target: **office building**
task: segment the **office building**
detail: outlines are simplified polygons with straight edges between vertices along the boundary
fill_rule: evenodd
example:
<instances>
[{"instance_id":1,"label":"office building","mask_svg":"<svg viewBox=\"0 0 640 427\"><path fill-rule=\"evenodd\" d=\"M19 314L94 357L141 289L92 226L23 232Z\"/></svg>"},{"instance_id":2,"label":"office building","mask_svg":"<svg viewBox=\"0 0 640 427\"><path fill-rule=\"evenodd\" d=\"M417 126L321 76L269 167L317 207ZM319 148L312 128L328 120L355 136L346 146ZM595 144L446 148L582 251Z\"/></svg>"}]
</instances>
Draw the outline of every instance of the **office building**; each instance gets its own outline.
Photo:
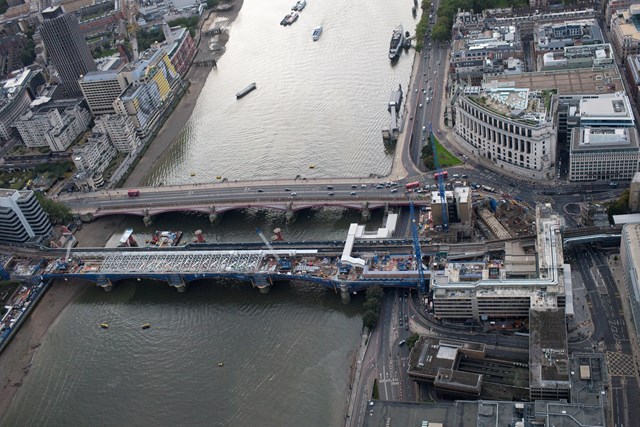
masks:
<instances>
[{"instance_id":1,"label":"office building","mask_svg":"<svg viewBox=\"0 0 640 427\"><path fill-rule=\"evenodd\" d=\"M634 127L620 128L592 127L593 128L577 127L572 130L570 141L569 156L569 181L575 182L605 180L610 181L630 181L638 170L638 163L640 159L640 150L637 131Z\"/></svg>"},{"instance_id":2,"label":"office building","mask_svg":"<svg viewBox=\"0 0 640 427\"><path fill-rule=\"evenodd\" d=\"M611 41L621 61L625 63L628 56L640 54L640 4L632 4L626 9L619 10L614 13L610 22L611 34Z\"/></svg>"},{"instance_id":3,"label":"office building","mask_svg":"<svg viewBox=\"0 0 640 427\"><path fill-rule=\"evenodd\" d=\"M73 97L83 96L78 80L89 72L97 70L89 48L80 30L77 19L74 15L65 13L61 6L52 6L42 11L43 22L40 27L40 33L48 54L60 76L66 96Z\"/></svg>"},{"instance_id":4,"label":"office building","mask_svg":"<svg viewBox=\"0 0 640 427\"><path fill-rule=\"evenodd\" d=\"M20 191L9 189L0 189L0 240L6 242L14 243L39 242L50 235L52 228L51 222L39 203L33 191Z\"/></svg>"},{"instance_id":5,"label":"office building","mask_svg":"<svg viewBox=\"0 0 640 427\"><path fill-rule=\"evenodd\" d=\"M457 140L473 155L486 158L494 163L496 167L529 179L544 180L552 177L556 148L556 130L554 116L556 105L552 91L531 91L525 88L517 88L506 84L486 83L482 87L468 86L461 89L454 106L456 119L454 129Z\"/></svg>"},{"instance_id":6,"label":"office building","mask_svg":"<svg viewBox=\"0 0 640 427\"><path fill-rule=\"evenodd\" d=\"M639 344L640 336L640 281L638 273L638 267L640 264L640 223L630 223L623 225L620 248L620 259L622 267L623 279L623 285L626 292L621 293L621 298L625 298L628 302L630 310L625 310L625 319L627 324L627 328L632 344L637 348Z\"/></svg>"},{"instance_id":7,"label":"office building","mask_svg":"<svg viewBox=\"0 0 640 427\"><path fill-rule=\"evenodd\" d=\"M629 200L629 208L632 213L640 212L640 172L636 172L633 177L630 185Z\"/></svg>"},{"instance_id":8,"label":"office building","mask_svg":"<svg viewBox=\"0 0 640 427\"><path fill-rule=\"evenodd\" d=\"M109 70L105 71L92 71L84 75L79 81L79 85L91 112L94 117L104 114L115 114L114 101L120 96L127 86L124 77L115 70Z\"/></svg>"},{"instance_id":9,"label":"office building","mask_svg":"<svg viewBox=\"0 0 640 427\"><path fill-rule=\"evenodd\" d=\"M0 139L5 140L9 140L15 134L14 123L25 111L27 111L32 100L32 96L29 89L29 83L34 73L30 70L26 69L21 73L3 83L0 89Z\"/></svg>"}]
</instances>

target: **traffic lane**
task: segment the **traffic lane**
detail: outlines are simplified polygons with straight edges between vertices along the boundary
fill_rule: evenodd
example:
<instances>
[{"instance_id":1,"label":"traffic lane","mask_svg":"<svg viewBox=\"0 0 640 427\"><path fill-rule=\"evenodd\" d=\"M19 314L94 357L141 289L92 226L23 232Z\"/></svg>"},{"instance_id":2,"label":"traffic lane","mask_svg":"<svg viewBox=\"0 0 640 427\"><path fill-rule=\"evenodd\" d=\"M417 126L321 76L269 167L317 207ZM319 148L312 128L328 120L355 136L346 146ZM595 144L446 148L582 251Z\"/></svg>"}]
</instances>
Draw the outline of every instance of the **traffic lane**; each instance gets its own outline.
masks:
<instances>
[{"instance_id":1,"label":"traffic lane","mask_svg":"<svg viewBox=\"0 0 640 427\"><path fill-rule=\"evenodd\" d=\"M90 205L109 207L113 207L125 205L128 207L133 206L147 207L147 205L155 203L164 204L171 202L181 203L190 202L203 202L219 200L226 201L256 201L293 200L308 198L312 199L341 200L341 201L371 199L380 198L391 201L405 199L404 189L398 188L396 192L371 190L365 191L333 190L331 196L327 190L312 191L314 190L292 188L287 192L233 192L204 192L181 194L151 194L144 197L129 198L125 197L106 199L80 199L76 201L70 201L64 202L70 207L86 207Z\"/></svg>"}]
</instances>

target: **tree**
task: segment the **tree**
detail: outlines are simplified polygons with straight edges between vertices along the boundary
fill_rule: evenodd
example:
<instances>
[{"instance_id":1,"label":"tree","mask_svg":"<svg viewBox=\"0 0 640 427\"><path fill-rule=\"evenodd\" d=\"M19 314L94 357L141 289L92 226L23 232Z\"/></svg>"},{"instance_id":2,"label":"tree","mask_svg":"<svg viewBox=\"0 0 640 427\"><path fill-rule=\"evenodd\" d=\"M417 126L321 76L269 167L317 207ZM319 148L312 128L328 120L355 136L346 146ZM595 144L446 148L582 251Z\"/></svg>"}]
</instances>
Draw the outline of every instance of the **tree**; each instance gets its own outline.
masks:
<instances>
[{"instance_id":1,"label":"tree","mask_svg":"<svg viewBox=\"0 0 640 427\"><path fill-rule=\"evenodd\" d=\"M363 325L369 329L373 329L376 325L378 317L378 313L377 312L369 311L365 311L363 315Z\"/></svg>"},{"instance_id":2,"label":"tree","mask_svg":"<svg viewBox=\"0 0 640 427\"><path fill-rule=\"evenodd\" d=\"M366 299L363 307L365 310L363 314L363 325L368 328L374 328L377 322L378 317L381 304L384 297L384 293L383 289L379 286L372 286L366 289Z\"/></svg>"},{"instance_id":3,"label":"tree","mask_svg":"<svg viewBox=\"0 0 640 427\"><path fill-rule=\"evenodd\" d=\"M47 213L52 223L57 224L64 224L69 222L73 217L69 209L65 204L48 199L46 196L39 192L35 192L37 198L45 213Z\"/></svg>"},{"instance_id":4,"label":"tree","mask_svg":"<svg viewBox=\"0 0 640 427\"><path fill-rule=\"evenodd\" d=\"M376 299L380 301L384 298L384 292L380 286L372 286L368 288L367 287L366 294L367 299Z\"/></svg>"}]
</instances>

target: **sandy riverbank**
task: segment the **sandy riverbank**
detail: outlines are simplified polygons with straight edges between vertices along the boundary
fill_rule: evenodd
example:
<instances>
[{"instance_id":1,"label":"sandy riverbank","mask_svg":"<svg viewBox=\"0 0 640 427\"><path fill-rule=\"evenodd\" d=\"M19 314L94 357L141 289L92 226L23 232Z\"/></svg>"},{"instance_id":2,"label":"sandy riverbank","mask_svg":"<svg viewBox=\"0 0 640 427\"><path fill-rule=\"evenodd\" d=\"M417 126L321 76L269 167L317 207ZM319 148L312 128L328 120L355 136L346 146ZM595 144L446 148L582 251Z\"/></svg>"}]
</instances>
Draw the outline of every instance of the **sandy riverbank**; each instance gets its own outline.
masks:
<instances>
[{"instance_id":1,"label":"sandy riverbank","mask_svg":"<svg viewBox=\"0 0 640 427\"><path fill-rule=\"evenodd\" d=\"M28 372L37 349L41 344L49 328L60 315L68 304L77 298L90 284L69 281L54 283L22 326L8 347L0 356L0 423ZM182 99L127 180L125 186L138 186L156 162L161 161L189 119L211 69L206 67L192 67L186 78L191 82L189 90ZM76 233L80 246L87 247L104 246L114 230L119 229L124 217L114 216L88 224L84 224L83 229ZM234 9L226 12L212 13L204 23L202 28L207 29L218 17L226 18L229 23L236 19L244 0L236 0ZM208 45L209 39L202 39L198 55L204 54L211 57ZM228 32L218 37L217 44L224 46L228 39ZM212 56L217 60L222 55L221 51Z\"/></svg>"},{"instance_id":2,"label":"sandy riverbank","mask_svg":"<svg viewBox=\"0 0 640 427\"><path fill-rule=\"evenodd\" d=\"M2 420L15 395L29 371L31 363L37 349L41 344L49 328L67 305L81 294L88 285L78 282L64 282L54 283L40 301L31 316L27 319L4 352L0 356L0 425L2 425Z\"/></svg>"},{"instance_id":3,"label":"sandy riverbank","mask_svg":"<svg viewBox=\"0 0 640 427\"><path fill-rule=\"evenodd\" d=\"M209 67L191 67L185 78L191 83L188 92L184 95L151 144L123 185L125 188L141 186L145 177L155 164L163 160L178 137L191 116L198 98L211 71ZM229 25L236 19L243 4L243 0L236 0L234 8L228 11L211 13L203 23L201 29L206 30L213 27L214 22L223 17L226 21L225 27L228 29L216 38L216 45L225 46L229 38ZM200 43L196 59L212 57L217 60L223 55L224 49L217 51L212 54L209 48L209 38L204 36Z\"/></svg>"}]
</instances>

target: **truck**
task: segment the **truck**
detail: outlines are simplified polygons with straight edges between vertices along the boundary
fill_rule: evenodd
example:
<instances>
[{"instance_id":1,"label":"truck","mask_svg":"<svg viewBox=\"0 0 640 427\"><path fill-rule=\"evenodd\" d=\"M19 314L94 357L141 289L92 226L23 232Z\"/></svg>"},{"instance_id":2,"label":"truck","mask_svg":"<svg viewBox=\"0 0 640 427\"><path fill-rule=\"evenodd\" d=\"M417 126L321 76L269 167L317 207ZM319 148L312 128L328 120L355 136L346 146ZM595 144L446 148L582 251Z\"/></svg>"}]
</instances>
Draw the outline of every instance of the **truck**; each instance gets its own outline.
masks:
<instances>
[{"instance_id":1,"label":"truck","mask_svg":"<svg viewBox=\"0 0 640 427\"><path fill-rule=\"evenodd\" d=\"M128 190L127 195L128 193L128 197L139 197L140 195L140 191L138 190Z\"/></svg>"}]
</instances>

